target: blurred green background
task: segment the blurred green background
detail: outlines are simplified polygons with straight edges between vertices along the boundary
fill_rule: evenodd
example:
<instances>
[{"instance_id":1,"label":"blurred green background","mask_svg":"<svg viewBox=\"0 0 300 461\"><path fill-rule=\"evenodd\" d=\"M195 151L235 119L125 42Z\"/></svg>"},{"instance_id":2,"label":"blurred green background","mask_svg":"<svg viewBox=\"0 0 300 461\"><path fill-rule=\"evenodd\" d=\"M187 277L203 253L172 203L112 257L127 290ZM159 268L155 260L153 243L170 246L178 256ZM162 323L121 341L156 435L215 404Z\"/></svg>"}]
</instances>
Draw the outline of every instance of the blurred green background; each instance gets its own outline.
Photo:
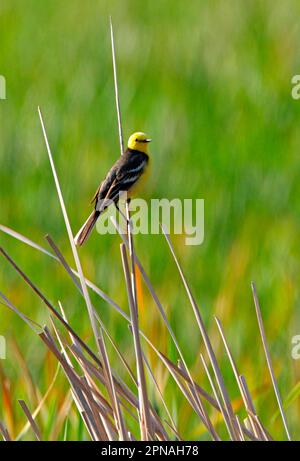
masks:
<instances>
[{"instance_id":1,"label":"blurred green background","mask_svg":"<svg viewBox=\"0 0 300 461\"><path fill-rule=\"evenodd\" d=\"M49 232L72 265L72 257L38 120L37 105L41 106L74 233L89 213L89 201L102 177L119 155L109 32L109 14L114 18L121 105L125 139L135 130L143 130L151 136L152 176L143 198L205 198L205 241L200 247L185 246L183 237L174 238L175 247L209 329L233 399L238 395L213 319L216 314L222 322L240 371L245 375L256 398L255 403L263 421L276 438L285 438L280 419L272 419L276 408L259 336L249 282L255 279L260 297L265 327L283 400L300 379L300 362L291 358L291 337L300 333L299 295L300 169L300 102L291 98L291 77L300 72L300 5L298 1L218 1L136 0L114 1L2 0L0 6L0 74L6 77L7 99L0 101L0 223L10 227L46 247L44 235ZM16 401L22 397L33 408L13 342L17 341L39 391L44 394L55 372L55 360L47 354L43 345L12 312L1 306L0 333L8 339L7 360L1 362L2 394L0 416L15 434L25 421ZM203 348L191 309L163 236L136 236L137 251L165 308L195 377L206 387L199 355ZM60 266L38 252L1 233L0 242L51 301L61 300L73 327L93 345L86 307ZM94 234L80 252L85 273L128 312L128 307L119 252L120 237ZM48 322L48 312L4 260L0 260L0 288L22 311L41 323ZM206 438L198 420L172 385L161 365L152 356L152 363L180 428L186 438ZM140 315L142 328L158 347L176 361L177 357L148 291L144 289ZM117 342L133 364L131 337L126 322L105 303L93 297L94 303ZM62 401L67 384L60 376L60 387L49 396L47 407L49 418L48 434L51 438L51 419ZM300 401L298 397L286 411L293 437L299 438ZM87 437L74 414L70 428L70 438ZM112 365L125 375L117 360ZM152 389L153 401L159 400Z\"/></svg>"}]
</instances>

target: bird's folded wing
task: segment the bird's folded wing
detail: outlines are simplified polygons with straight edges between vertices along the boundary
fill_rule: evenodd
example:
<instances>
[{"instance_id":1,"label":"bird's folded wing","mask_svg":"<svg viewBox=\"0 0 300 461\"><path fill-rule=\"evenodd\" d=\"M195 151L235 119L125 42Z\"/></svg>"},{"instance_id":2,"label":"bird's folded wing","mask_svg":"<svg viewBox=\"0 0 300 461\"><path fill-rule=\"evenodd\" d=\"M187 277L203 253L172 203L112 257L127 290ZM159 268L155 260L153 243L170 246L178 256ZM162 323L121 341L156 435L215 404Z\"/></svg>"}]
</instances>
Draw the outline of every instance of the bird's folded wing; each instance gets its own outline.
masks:
<instances>
[{"instance_id":1,"label":"bird's folded wing","mask_svg":"<svg viewBox=\"0 0 300 461\"><path fill-rule=\"evenodd\" d=\"M98 186L98 187L90 203L92 204L97 201L99 193L101 189L103 182Z\"/></svg>"},{"instance_id":2,"label":"bird's folded wing","mask_svg":"<svg viewBox=\"0 0 300 461\"><path fill-rule=\"evenodd\" d=\"M98 188L94 197L93 201L97 210L101 211L109 205L108 201L117 201L120 192L127 191L132 187L142 174L147 163L147 156L140 154L129 154L131 156L125 155L119 159L115 165L110 171L105 179Z\"/></svg>"},{"instance_id":3,"label":"bird's folded wing","mask_svg":"<svg viewBox=\"0 0 300 461\"><path fill-rule=\"evenodd\" d=\"M141 172L134 174L127 173L129 174L120 175L114 180L106 195L103 197L98 196L95 209L102 211L106 208L113 202L117 202L119 198L119 194L128 190L134 185L141 175L143 173Z\"/></svg>"}]
</instances>

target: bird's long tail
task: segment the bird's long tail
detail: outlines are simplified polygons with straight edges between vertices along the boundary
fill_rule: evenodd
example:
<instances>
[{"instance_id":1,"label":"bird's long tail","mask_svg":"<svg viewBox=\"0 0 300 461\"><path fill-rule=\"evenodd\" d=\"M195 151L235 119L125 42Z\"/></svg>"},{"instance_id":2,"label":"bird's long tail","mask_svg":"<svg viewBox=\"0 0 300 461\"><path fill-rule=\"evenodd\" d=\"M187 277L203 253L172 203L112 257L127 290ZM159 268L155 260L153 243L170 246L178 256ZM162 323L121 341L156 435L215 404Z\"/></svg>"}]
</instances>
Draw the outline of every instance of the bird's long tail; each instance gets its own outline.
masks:
<instances>
[{"instance_id":1,"label":"bird's long tail","mask_svg":"<svg viewBox=\"0 0 300 461\"><path fill-rule=\"evenodd\" d=\"M89 236L100 214L100 211L96 210L94 210L91 214L78 232L75 238L74 239L75 244L78 246L82 246Z\"/></svg>"}]
</instances>

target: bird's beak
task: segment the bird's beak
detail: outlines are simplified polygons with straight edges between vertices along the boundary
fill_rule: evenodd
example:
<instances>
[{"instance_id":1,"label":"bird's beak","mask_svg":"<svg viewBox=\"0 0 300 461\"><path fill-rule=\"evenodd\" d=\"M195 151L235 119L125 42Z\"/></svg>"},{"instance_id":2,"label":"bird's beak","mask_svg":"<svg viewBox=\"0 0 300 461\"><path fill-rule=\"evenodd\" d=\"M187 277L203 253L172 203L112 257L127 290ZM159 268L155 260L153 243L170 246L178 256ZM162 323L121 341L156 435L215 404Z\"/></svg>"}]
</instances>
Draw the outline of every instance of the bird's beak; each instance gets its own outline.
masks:
<instances>
[{"instance_id":1,"label":"bird's beak","mask_svg":"<svg viewBox=\"0 0 300 461\"><path fill-rule=\"evenodd\" d=\"M152 141L152 139L148 138L144 140L146 141L144 142L148 143Z\"/></svg>"}]
</instances>

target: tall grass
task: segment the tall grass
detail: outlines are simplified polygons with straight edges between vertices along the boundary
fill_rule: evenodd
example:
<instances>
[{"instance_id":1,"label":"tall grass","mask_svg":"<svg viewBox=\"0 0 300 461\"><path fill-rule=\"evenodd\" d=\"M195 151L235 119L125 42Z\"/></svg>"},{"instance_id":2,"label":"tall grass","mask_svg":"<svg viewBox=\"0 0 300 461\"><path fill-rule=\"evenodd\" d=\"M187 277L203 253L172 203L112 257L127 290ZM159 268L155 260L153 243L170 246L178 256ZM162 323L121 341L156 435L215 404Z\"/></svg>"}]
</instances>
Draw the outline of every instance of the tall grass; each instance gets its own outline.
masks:
<instances>
[{"instance_id":1,"label":"tall grass","mask_svg":"<svg viewBox=\"0 0 300 461\"><path fill-rule=\"evenodd\" d=\"M51 329L42 326L26 316L1 292L2 303L15 312L43 342L45 346L55 357L61 368L70 387L70 394L86 429L92 440L164 440L185 439L185 434L180 431L172 415L173 411L168 406L155 376L155 370L151 370L150 361L143 346L142 358L134 350L136 346L132 345L132 354L136 356L136 360L142 359L148 372L148 381L152 382L158 391L162 405L158 413L147 393L145 380L140 380L137 366L137 376L128 363L127 359L103 324L93 305L91 305L93 317L97 323L96 332L102 335L102 344L108 341L116 351L123 373L130 377L134 390L130 389L115 371L112 362L102 350L95 354L86 343L74 330L67 319L61 303L58 304L61 314L2 247L0 252L35 293L45 304L50 311ZM237 381L244 408L236 412L228 389L227 389L206 328L202 320L200 311L190 289L169 237L165 234L168 243L179 271L195 316L195 329L200 329L209 363L201 354L201 359L211 387L212 395L195 381L180 351L178 365L163 354L141 330L133 331L137 324L133 313L134 305L127 251L125 243L120 244L128 296L132 316L128 317L124 312L118 310L127 320L129 324L128 335L136 334L150 346L173 379L180 393L184 396L186 407L190 406L212 440L230 439L235 440L272 440L271 429L265 428L255 409L254 401L244 376L239 374L220 321L216 319L224 346L224 351L228 357L228 368L232 367L232 375ZM24 400L18 400L29 422L15 438L21 440L31 428L38 441L46 438L35 421L42 410L47 396L43 396L36 407L30 411ZM83 297L84 293L74 274L75 272L68 264L51 237L47 235L47 239L55 250L58 259ZM290 438L271 362L270 355L266 352L267 360L287 435ZM47 252L28 239L19 234L18 239L49 256L56 257L53 253ZM215 411L219 412L227 432L221 436L219 432L220 421L214 422L211 416ZM257 295L253 284L255 302L260 330L263 326ZM141 269L143 277L149 280L136 254L132 253L132 257L137 269ZM0 430L4 440L13 439L5 425L1 423ZM178 345L178 341L168 324L168 320L161 311L166 329L173 337L173 341ZM103 298L101 291L89 281L84 279L87 286ZM150 285L150 293L159 302L157 295ZM267 347L265 334L261 331L264 347ZM148 414L148 418L141 418L146 407ZM60 420L60 424L65 423L68 417L66 412L64 420ZM7 228L5 231L16 237L15 233ZM138 398L141 391L143 398ZM51 386L55 386L55 379Z\"/></svg>"}]
</instances>

